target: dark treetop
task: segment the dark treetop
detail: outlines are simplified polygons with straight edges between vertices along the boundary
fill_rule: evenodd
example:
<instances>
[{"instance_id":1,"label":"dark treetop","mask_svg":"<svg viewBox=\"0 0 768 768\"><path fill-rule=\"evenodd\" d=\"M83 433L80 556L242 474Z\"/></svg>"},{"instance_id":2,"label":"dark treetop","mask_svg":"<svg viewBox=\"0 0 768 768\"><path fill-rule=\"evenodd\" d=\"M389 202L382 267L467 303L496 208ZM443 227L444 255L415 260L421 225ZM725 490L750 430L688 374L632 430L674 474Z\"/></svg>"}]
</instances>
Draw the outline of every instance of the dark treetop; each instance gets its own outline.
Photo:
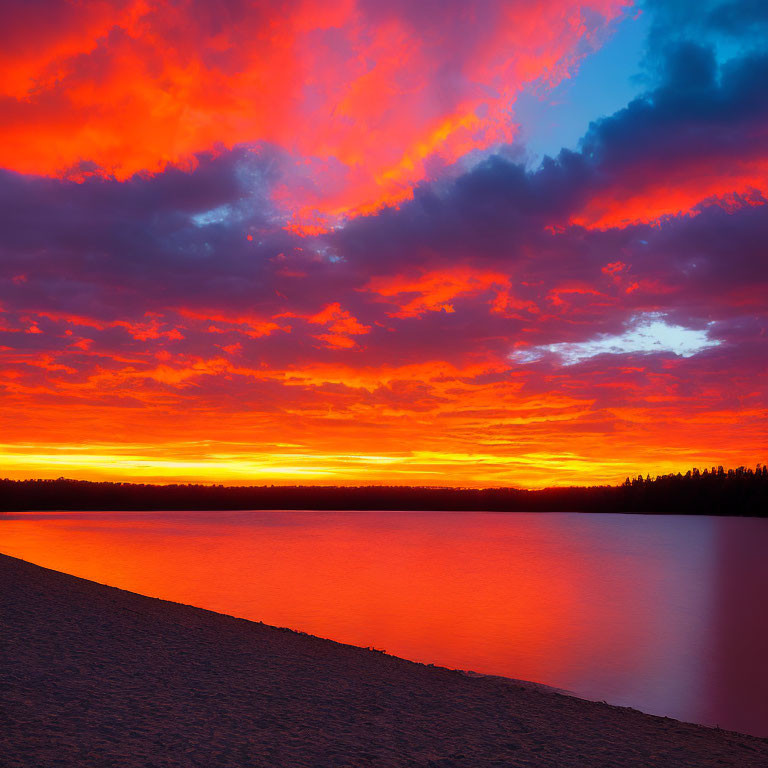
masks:
<instances>
[{"instance_id":1,"label":"dark treetop","mask_svg":"<svg viewBox=\"0 0 768 768\"><path fill-rule=\"evenodd\" d=\"M527 490L512 488L475 489L444 487L369 486L358 487L290 486L157 485L83 481L61 478L54 480L0 480L0 511L41 510L304 509L393 510L448 510L622 512L657 514L695 514L768 517L768 467L758 465L755 470L742 467L726 470L721 467L662 476L630 479L617 486L574 487Z\"/></svg>"}]
</instances>

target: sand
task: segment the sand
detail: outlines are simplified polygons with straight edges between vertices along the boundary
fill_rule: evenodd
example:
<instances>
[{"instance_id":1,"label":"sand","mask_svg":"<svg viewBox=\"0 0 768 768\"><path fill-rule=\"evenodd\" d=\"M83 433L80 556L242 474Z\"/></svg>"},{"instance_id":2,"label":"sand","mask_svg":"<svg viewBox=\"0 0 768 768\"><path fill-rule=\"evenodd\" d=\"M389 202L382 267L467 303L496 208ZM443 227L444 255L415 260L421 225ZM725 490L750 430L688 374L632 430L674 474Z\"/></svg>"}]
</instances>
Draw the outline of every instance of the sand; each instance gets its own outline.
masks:
<instances>
[{"instance_id":1,"label":"sand","mask_svg":"<svg viewBox=\"0 0 768 768\"><path fill-rule=\"evenodd\" d=\"M3 768L202 767L367 768L402 766L441 768L501 766L643 766L739 766L768 766L768 740L679 722L516 684L503 678L468 676L457 671L414 663L377 652L115 589L0 555L0 764Z\"/></svg>"}]
</instances>

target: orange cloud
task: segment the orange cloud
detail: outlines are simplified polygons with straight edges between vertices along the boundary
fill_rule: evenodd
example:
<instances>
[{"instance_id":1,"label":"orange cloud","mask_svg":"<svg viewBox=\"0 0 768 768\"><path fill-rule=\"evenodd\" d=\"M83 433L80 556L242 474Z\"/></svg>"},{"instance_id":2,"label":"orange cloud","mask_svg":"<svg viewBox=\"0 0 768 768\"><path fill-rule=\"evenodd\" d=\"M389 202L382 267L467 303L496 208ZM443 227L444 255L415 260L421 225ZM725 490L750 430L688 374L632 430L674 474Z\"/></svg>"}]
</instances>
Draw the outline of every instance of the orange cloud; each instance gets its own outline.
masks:
<instances>
[{"instance_id":1,"label":"orange cloud","mask_svg":"<svg viewBox=\"0 0 768 768\"><path fill-rule=\"evenodd\" d=\"M326 332L313 337L323 342L326 347L337 349L353 349L357 344L352 336L364 335L370 332L371 327L364 325L348 311L343 309L338 302L326 305L320 312L312 315L301 315L294 313L284 313L278 317L293 317L302 318L313 324L326 326Z\"/></svg>"},{"instance_id":2,"label":"orange cloud","mask_svg":"<svg viewBox=\"0 0 768 768\"><path fill-rule=\"evenodd\" d=\"M749 382L732 382L745 405L728 409L718 388L677 392L675 370L648 375L633 366L614 371L601 383L601 374L562 374L549 381L516 372L499 359L457 367L440 360L402 366L367 367L320 365L282 369L248 368L218 357L123 365L78 379L75 370L46 355L31 360L46 375L46 386L35 385L21 356L0 372L0 384L7 393L0 416L0 456L10 476L149 478L163 481L258 482L261 478L285 482L368 483L414 483L486 486L512 484L527 486L615 481L640 472L675 471L686 466L711 464L713 455L730 464L751 463L764 445L765 408L756 401L749 406ZM628 385L614 402L601 402L600 385ZM264 392L277 392L279 409L263 407ZM33 411L36 431L32 440L27 425ZM195 408L189 408L189 391L195 392ZM142 407L124 407L133 400Z\"/></svg>"},{"instance_id":3,"label":"orange cloud","mask_svg":"<svg viewBox=\"0 0 768 768\"><path fill-rule=\"evenodd\" d=\"M536 3L491 1L478 13L469 2L435 15L340 0L317 4L308 0L269 4L157 3L146 0L73 4L53 2L47 19L23 7L5 13L0 52L0 165L21 172L79 178L94 173L125 179L136 173L157 173L170 164L186 168L194 166L196 153L242 144L270 143L281 148L296 162L274 196L292 215L289 226L300 231L319 232L340 216L366 212L409 198L414 184L428 175L430 163L451 163L469 151L509 141L515 133L509 114L519 90L535 81L554 84L570 74L586 51L598 44L601 31L626 8L627 0L548 0Z\"/></svg>"},{"instance_id":4,"label":"orange cloud","mask_svg":"<svg viewBox=\"0 0 768 768\"><path fill-rule=\"evenodd\" d=\"M257 338L269 335L278 330L290 332L292 328L288 325L280 325L272 320L254 315L229 314L214 310L193 310L185 308L177 308L178 314L186 318L208 322L217 322L231 327L223 329L211 324L208 329L211 333L221 333L233 330L240 332L250 337Z\"/></svg>"},{"instance_id":5,"label":"orange cloud","mask_svg":"<svg viewBox=\"0 0 768 768\"><path fill-rule=\"evenodd\" d=\"M697 215L702 205L717 204L732 212L742 207L764 205L768 194L768 158L752 158L747 161L732 157L719 159L709 157L694 164L686 163L676 167L654 168L625 171L619 181L593 195L581 209L571 217L570 223L590 229L605 230L639 224L657 224L667 218L683 215Z\"/></svg>"},{"instance_id":6,"label":"orange cloud","mask_svg":"<svg viewBox=\"0 0 768 768\"><path fill-rule=\"evenodd\" d=\"M134 339L142 341L158 339L163 337L172 340L179 340L184 338L183 334L176 328L166 329L162 314L156 313L145 313L146 320L137 322L123 320L103 321L85 316L56 312L40 311L35 313L39 317L76 326L87 327L99 330L103 330L107 328L124 328ZM39 329L31 332L40 332Z\"/></svg>"},{"instance_id":7,"label":"orange cloud","mask_svg":"<svg viewBox=\"0 0 768 768\"><path fill-rule=\"evenodd\" d=\"M451 313L455 311L452 300L460 296L476 294L495 289L496 297L492 303L494 310L499 312L506 308L510 302L508 290L510 280L508 276L498 272L458 266L450 268L424 272L415 276L396 275L375 277L368 282L364 289L396 303L400 307L397 311L388 313L390 317L402 318L411 317L418 317L428 312L441 311Z\"/></svg>"}]
</instances>

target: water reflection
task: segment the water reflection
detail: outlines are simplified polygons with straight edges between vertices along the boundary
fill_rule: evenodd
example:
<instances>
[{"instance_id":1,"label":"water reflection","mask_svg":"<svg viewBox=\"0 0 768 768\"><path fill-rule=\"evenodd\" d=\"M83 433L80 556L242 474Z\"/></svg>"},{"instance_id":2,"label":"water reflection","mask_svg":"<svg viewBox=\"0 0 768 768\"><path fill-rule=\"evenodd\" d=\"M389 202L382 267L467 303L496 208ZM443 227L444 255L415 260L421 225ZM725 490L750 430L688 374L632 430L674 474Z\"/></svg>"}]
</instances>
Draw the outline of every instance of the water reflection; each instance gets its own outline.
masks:
<instances>
[{"instance_id":1,"label":"water reflection","mask_svg":"<svg viewBox=\"0 0 768 768\"><path fill-rule=\"evenodd\" d=\"M740 731L768 736L768 616L766 598L768 583L768 537L766 531L768 520L743 520L739 526L731 525L728 519L718 519L716 542L717 554L712 597L714 608L711 630L713 634L712 655L707 675L708 691L703 700L704 710L701 719L723 725L727 713L739 712Z\"/></svg>"},{"instance_id":2,"label":"water reflection","mask_svg":"<svg viewBox=\"0 0 768 768\"><path fill-rule=\"evenodd\" d=\"M549 683L583 695L656 713L768 736L767 668L762 651L768 644L768 626L757 602L768 584L768 565L761 554L768 550L768 524L762 520L608 515L374 512L258 512L118 513L26 513L3 517L0 527L0 550L42 565L139 592L304 631L358 645L373 646L410 659Z\"/></svg>"}]
</instances>

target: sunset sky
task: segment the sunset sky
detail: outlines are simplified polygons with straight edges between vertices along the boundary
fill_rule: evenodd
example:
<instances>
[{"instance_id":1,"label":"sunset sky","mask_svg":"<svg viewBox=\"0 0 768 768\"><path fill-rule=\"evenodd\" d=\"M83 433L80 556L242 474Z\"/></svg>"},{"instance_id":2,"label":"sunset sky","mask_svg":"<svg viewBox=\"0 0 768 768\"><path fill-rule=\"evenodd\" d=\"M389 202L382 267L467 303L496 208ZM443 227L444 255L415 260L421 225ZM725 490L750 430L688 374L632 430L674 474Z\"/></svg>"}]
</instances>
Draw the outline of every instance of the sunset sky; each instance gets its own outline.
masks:
<instances>
[{"instance_id":1,"label":"sunset sky","mask_svg":"<svg viewBox=\"0 0 768 768\"><path fill-rule=\"evenodd\" d=\"M531 487L622 481L624 476L768 461L768 4L762 0L326 0L321 2L221 0L32 0L4 5L0 34L0 475L169 482L391 484Z\"/></svg>"}]
</instances>

